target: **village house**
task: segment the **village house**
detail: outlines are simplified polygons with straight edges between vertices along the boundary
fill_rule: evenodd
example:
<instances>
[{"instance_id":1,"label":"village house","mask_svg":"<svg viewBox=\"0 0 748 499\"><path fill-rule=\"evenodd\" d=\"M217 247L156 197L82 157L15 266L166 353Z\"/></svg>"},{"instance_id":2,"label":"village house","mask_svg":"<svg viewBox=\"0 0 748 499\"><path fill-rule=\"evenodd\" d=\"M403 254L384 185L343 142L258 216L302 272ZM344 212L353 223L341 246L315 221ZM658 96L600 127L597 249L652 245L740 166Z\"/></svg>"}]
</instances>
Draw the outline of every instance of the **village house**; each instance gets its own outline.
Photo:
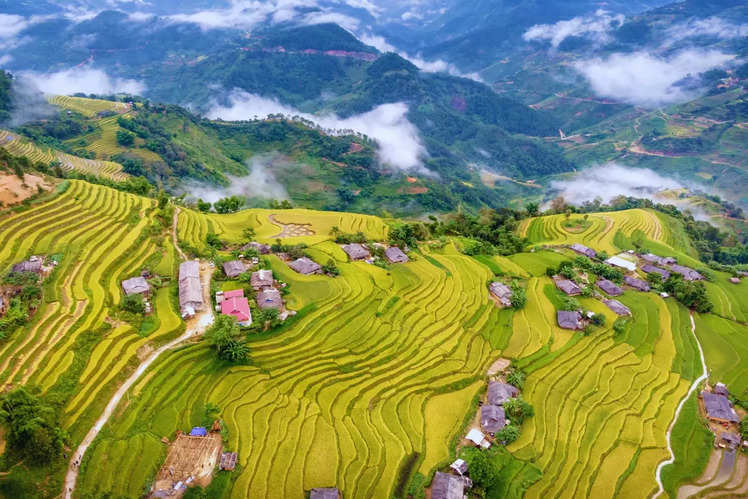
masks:
<instances>
[{"instance_id":1,"label":"village house","mask_svg":"<svg viewBox=\"0 0 748 499\"><path fill-rule=\"evenodd\" d=\"M616 300L608 299L610 300L603 300L604 304L619 316L630 316L631 314L630 309L620 302Z\"/></svg>"},{"instance_id":2,"label":"village house","mask_svg":"<svg viewBox=\"0 0 748 499\"><path fill-rule=\"evenodd\" d=\"M740 283L740 279L737 277L731 277L730 279L729 277L729 282L731 282L733 284L738 284Z\"/></svg>"},{"instance_id":3,"label":"village house","mask_svg":"<svg viewBox=\"0 0 748 499\"><path fill-rule=\"evenodd\" d=\"M489 383L487 393L487 401L489 405L501 406L508 400L515 397L519 394L519 390L517 388L510 384L497 381L493 381Z\"/></svg>"},{"instance_id":4,"label":"village house","mask_svg":"<svg viewBox=\"0 0 748 499\"><path fill-rule=\"evenodd\" d=\"M137 294L141 294L147 296L150 291L150 287L146 279L142 276L139 276L124 280L121 284L124 292L128 296Z\"/></svg>"},{"instance_id":5,"label":"village house","mask_svg":"<svg viewBox=\"0 0 748 499\"><path fill-rule=\"evenodd\" d=\"M656 266L649 264L645 264L647 265L642 266L641 270L647 274L654 273L661 275L662 280L667 280L670 276L670 272L666 270Z\"/></svg>"},{"instance_id":6,"label":"village house","mask_svg":"<svg viewBox=\"0 0 748 499\"><path fill-rule=\"evenodd\" d=\"M465 481L463 477L437 471L434 476L431 489L431 499L464 499L465 495Z\"/></svg>"},{"instance_id":7,"label":"village house","mask_svg":"<svg viewBox=\"0 0 748 499\"><path fill-rule=\"evenodd\" d=\"M660 265L671 265L676 263L676 259L673 257L661 257L657 255L650 253L639 255L641 259L651 264Z\"/></svg>"},{"instance_id":8,"label":"village house","mask_svg":"<svg viewBox=\"0 0 748 499\"><path fill-rule=\"evenodd\" d=\"M275 309L280 311L283 307L283 301L280 292L274 288L265 288L257 294L256 300L259 308L264 310L267 309Z\"/></svg>"},{"instance_id":9,"label":"village house","mask_svg":"<svg viewBox=\"0 0 748 499\"><path fill-rule=\"evenodd\" d=\"M462 459L456 459L450 466L450 468L460 475L464 475L468 470L468 464Z\"/></svg>"},{"instance_id":10,"label":"village house","mask_svg":"<svg viewBox=\"0 0 748 499\"><path fill-rule=\"evenodd\" d=\"M623 294L623 290L613 282L607 279L602 279L597 281L597 286L603 291L607 294L613 296L619 296Z\"/></svg>"},{"instance_id":11,"label":"village house","mask_svg":"<svg viewBox=\"0 0 748 499\"><path fill-rule=\"evenodd\" d=\"M689 281L703 280L705 277L695 270L685 266L679 265L671 265L671 269L672 271L682 275L684 280Z\"/></svg>"},{"instance_id":12,"label":"village house","mask_svg":"<svg viewBox=\"0 0 748 499\"><path fill-rule=\"evenodd\" d=\"M350 243L352 244L343 245L342 248L352 261L365 260L371 258L371 254L367 248L361 244L357 243Z\"/></svg>"},{"instance_id":13,"label":"village house","mask_svg":"<svg viewBox=\"0 0 748 499\"><path fill-rule=\"evenodd\" d=\"M483 405L481 408L481 426L484 431L491 434L495 433L502 429L506 426L506 418L504 408L494 405Z\"/></svg>"},{"instance_id":14,"label":"village house","mask_svg":"<svg viewBox=\"0 0 748 499\"><path fill-rule=\"evenodd\" d=\"M42 272L42 267L43 259L38 256L31 256L28 260L21 262L17 264L13 265L11 271L15 273L31 272L39 274Z\"/></svg>"},{"instance_id":15,"label":"village house","mask_svg":"<svg viewBox=\"0 0 748 499\"><path fill-rule=\"evenodd\" d=\"M270 254L272 249L269 245L267 245L256 242L253 241L245 245L240 248L243 252L250 248L256 250L260 254Z\"/></svg>"},{"instance_id":16,"label":"village house","mask_svg":"<svg viewBox=\"0 0 748 499\"><path fill-rule=\"evenodd\" d=\"M408 256L397 246L391 246L385 249L385 255L390 264L399 263L407 263L409 260Z\"/></svg>"},{"instance_id":17,"label":"village house","mask_svg":"<svg viewBox=\"0 0 748 499\"><path fill-rule=\"evenodd\" d=\"M702 391L700 395L703 400L705 410L708 419L718 423L738 423L739 418L730 401L726 396L706 391Z\"/></svg>"},{"instance_id":18,"label":"village house","mask_svg":"<svg viewBox=\"0 0 748 499\"><path fill-rule=\"evenodd\" d=\"M741 442L740 436L734 433L726 432L722 432L721 437L722 444L731 450L735 449L740 446Z\"/></svg>"},{"instance_id":19,"label":"village house","mask_svg":"<svg viewBox=\"0 0 748 499\"><path fill-rule=\"evenodd\" d=\"M648 292L650 289L650 285L645 281L634 277L626 276L624 278L624 283L629 286L639 291Z\"/></svg>"},{"instance_id":20,"label":"village house","mask_svg":"<svg viewBox=\"0 0 748 499\"><path fill-rule=\"evenodd\" d=\"M489 288L492 295L505 307L510 307L511 303L512 291L510 287L500 282L495 281L490 284Z\"/></svg>"},{"instance_id":21,"label":"village house","mask_svg":"<svg viewBox=\"0 0 748 499\"><path fill-rule=\"evenodd\" d=\"M564 329L573 330L580 330L584 328L584 325L582 321L582 315L577 311L557 311L557 320L558 326Z\"/></svg>"},{"instance_id":22,"label":"village house","mask_svg":"<svg viewBox=\"0 0 748 499\"><path fill-rule=\"evenodd\" d=\"M727 397L729 397L729 392L725 384L720 382L719 382L714 385L713 389L713 393Z\"/></svg>"},{"instance_id":23,"label":"village house","mask_svg":"<svg viewBox=\"0 0 748 499\"><path fill-rule=\"evenodd\" d=\"M466 439L472 442L477 446L484 448L490 448L491 444L486 438L484 434L480 430L473 428L468 433L466 436Z\"/></svg>"},{"instance_id":24,"label":"village house","mask_svg":"<svg viewBox=\"0 0 748 499\"><path fill-rule=\"evenodd\" d=\"M231 471L235 469L237 458L237 452L223 452L221 455L219 467L220 470Z\"/></svg>"},{"instance_id":25,"label":"village house","mask_svg":"<svg viewBox=\"0 0 748 499\"><path fill-rule=\"evenodd\" d=\"M635 271L637 267L635 263L621 256L613 256L604 261L606 264L621 268L627 271L631 272Z\"/></svg>"},{"instance_id":26,"label":"village house","mask_svg":"<svg viewBox=\"0 0 748 499\"><path fill-rule=\"evenodd\" d=\"M244 293L242 289L235 290L224 292L223 299L220 305L222 314L232 316L236 318L238 324L243 327L249 327L252 323L252 318L249 306L248 299L244 297Z\"/></svg>"},{"instance_id":27,"label":"village house","mask_svg":"<svg viewBox=\"0 0 748 499\"><path fill-rule=\"evenodd\" d=\"M596 256L596 252L592 249L588 247L578 243L573 243L570 247L570 249L577 253L590 258L594 258Z\"/></svg>"},{"instance_id":28,"label":"village house","mask_svg":"<svg viewBox=\"0 0 748 499\"><path fill-rule=\"evenodd\" d=\"M326 488L313 488L310 492L309 499L339 499L340 495L338 488L328 487Z\"/></svg>"},{"instance_id":29,"label":"village house","mask_svg":"<svg viewBox=\"0 0 748 499\"><path fill-rule=\"evenodd\" d=\"M272 287L274 282L273 274L272 270L267 269L263 269L252 273L250 277L250 285L256 292L264 288Z\"/></svg>"},{"instance_id":30,"label":"village house","mask_svg":"<svg viewBox=\"0 0 748 499\"><path fill-rule=\"evenodd\" d=\"M568 279L563 279L557 276L554 276L554 282L557 288L566 294L570 296L576 296L581 294L581 290L578 285L574 282Z\"/></svg>"},{"instance_id":31,"label":"village house","mask_svg":"<svg viewBox=\"0 0 748 499\"><path fill-rule=\"evenodd\" d=\"M242 274L247 270L243 262L239 260L234 260L223 263L223 269L226 276L232 279L237 277Z\"/></svg>"},{"instance_id":32,"label":"village house","mask_svg":"<svg viewBox=\"0 0 748 499\"><path fill-rule=\"evenodd\" d=\"M192 260L181 263L179 267L179 297L180 309L182 318L193 317L197 311L202 310L204 305L200 275L200 265L198 260Z\"/></svg>"},{"instance_id":33,"label":"village house","mask_svg":"<svg viewBox=\"0 0 748 499\"><path fill-rule=\"evenodd\" d=\"M295 260L288 264L290 268L301 274L308 275L321 273L321 266L312 260L306 257L302 257Z\"/></svg>"}]
</instances>

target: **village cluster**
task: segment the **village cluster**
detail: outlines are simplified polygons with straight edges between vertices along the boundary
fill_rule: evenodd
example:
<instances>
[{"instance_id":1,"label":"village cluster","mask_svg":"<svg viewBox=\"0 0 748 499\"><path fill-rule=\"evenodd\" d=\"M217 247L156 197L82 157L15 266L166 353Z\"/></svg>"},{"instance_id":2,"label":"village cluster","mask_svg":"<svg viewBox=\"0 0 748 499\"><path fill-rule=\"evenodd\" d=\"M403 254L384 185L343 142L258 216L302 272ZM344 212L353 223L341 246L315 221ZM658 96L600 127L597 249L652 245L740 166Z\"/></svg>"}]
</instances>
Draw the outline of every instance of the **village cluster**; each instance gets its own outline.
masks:
<instances>
[{"instance_id":1,"label":"village cluster","mask_svg":"<svg viewBox=\"0 0 748 499\"><path fill-rule=\"evenodd\" d=\"M11 274L23 274L27 273L35 275L40 282L47 277L57 265L57 261L51 258L48 258L42 255L33 255L27 260L14 264L11 268ZM21 286L17 285L7 284L0 287L0 317L4 314L9 306L11 299L20 294L21 290Z\"/></svg>"},{"instance_id":2,"label":"village cluster","mask_svg":"<svg viewBox=\"0 0 748 499\"><path fill-rule=\"evenodd\" d=\"M699 394L700 403L699 407L709 424L709 428L715 436L715 446L732 451L742 447L748 450L748 441L741 441L740 423L741 419L736 410L734 405L730 400L730 394L726 386L722 383L716 383L710 389L707 385Z\"/></svg>"}]
</instances>

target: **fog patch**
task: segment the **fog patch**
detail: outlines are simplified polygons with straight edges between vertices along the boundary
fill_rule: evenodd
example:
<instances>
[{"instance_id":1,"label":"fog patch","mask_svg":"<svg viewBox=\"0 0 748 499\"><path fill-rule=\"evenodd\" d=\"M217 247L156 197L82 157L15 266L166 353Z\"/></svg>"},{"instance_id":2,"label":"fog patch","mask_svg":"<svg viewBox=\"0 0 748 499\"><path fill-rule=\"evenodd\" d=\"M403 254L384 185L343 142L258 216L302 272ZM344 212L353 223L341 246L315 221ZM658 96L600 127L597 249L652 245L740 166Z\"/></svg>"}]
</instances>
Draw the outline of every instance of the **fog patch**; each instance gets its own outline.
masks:
<instances>
[{"instance_id":1,"label":"fog patch","mask_svg":"<svg viewBox=\"0 0 748 499\"><path fill-rule=\"evenodd\" d=\"M408 106L402 102L383 104L365 113L345 118L332 114L314 115L301 112L291 107L281 104L278 100L265 98L239 90L234 90L228 96L228 105L215 104L207 113L207 117L234 121L265 118L269 115L281 114L287 117L297 116L315 123L330 135L339 135L357 132L368 136L379 144L378 155L381 162L402 170L417 170L423 173L431 173L421 164L426 151L421 142L418 128L407 119Z\"/></svg>"},{"instance_id":2,"label":"fog patch","mask_svg":"<svg viewBox=\"0 0 748 499\"><path fill-rule=\"evenodd\" d=\"M80 68L73 68L52 73L40 73L31 71L21 72L22 76L34 82L35 86L43 92L48 94L69 95L80 93L105 95L123 93L137 95L142 94L146 88L144 84L137 80L111 77L102 70L82 67Z\"/></svg>"},{"instance_id":3,"label":"fog patch","mask_svg":"<svg viewBox=\"0 0 748 499\"><path fill-rule=\"evenodd\" d=\"M690 19L684 22L676 24L668 28L665 32L667 36L669 43L693 37L708 36L715 37L721 39L731 39L748 37L748 24L744 23L740 24L735 24L729 21L715 16L702 19Z\"/></svg>"},{"instance_id":4,"label":"fog patch","mask_svg":"<svg viewBox=\"0 0 748 499\"><path fill-rule=\"evenodd\" d=\"M188 194L188 199L200 199L212 203L226 197L235 196L246 198L277 199L281 200L289 198L287 191L276 179L272 171L269 167L272 162L276 160L276 156L270 155L262 155L251 158L248 162L250 173L246 176L226 176L230 183L227 187L221 188L195 182L185 182L185 190Z\"/></svg>"},{"instance_id":5,"label":"fog patch","mask_svg":"<svg viewBox=\"0 0 748 499\"><path fill-rule=\"evenodd\" d=\"M621 14L613 15L603 10L598 10L593 15L578 16L568 20L564 20L551 24L540 24L530 27L522 36L525 41L548 41L555 50L566 38L574 36L586 38L601 43L608 41L610 37L609 33L623 24L625 16Z\"/></svg>"},{"instance_id":6,"label":"fog patch","mask_svg":"<svg viewBox=\"0 0 748 499\"><path fill-rule=\"evenodd\" d=\"M698 95L694 89L680 84L686 77L692 77L711 69L723 66L736 57L716 50L686 49L670 57L662 57L643 51L631 53L619 53L613 54L605 59L597 58L576 62L574 66L587 80L596 94L632 104L647 107L655 107L660 105L687 101Z\"/></svg>"},{"instance_id":7,"label":"fog patch","mask_svg":"<svg viewBox=\"0 0 748 499\"><path fill-rule=\"evenodd\" d=\"M663 202L663 197L657 195L669 190L685 187L673 179L664 177L650 169L626 167L615 163L608 163L583 170L570 180L551 181L551 187L570 204L578 205L598 199L607 204L614 198L621 196L644 198Z\"/></svg>"},{"instance_id":8,"label":"fog patch","mask_svg":"<svg viewBox=\"0 0 748 499\"><path fill-rule=\"evenodd\" d=\"M53 117L57 113L57 109L48 103L44 95L36 86L33 81L21 76L14 77L11 84L11 96L12 104L11 117L7 125L12 127L19 126L25 123Z\"/></svg>"}]
</instances>

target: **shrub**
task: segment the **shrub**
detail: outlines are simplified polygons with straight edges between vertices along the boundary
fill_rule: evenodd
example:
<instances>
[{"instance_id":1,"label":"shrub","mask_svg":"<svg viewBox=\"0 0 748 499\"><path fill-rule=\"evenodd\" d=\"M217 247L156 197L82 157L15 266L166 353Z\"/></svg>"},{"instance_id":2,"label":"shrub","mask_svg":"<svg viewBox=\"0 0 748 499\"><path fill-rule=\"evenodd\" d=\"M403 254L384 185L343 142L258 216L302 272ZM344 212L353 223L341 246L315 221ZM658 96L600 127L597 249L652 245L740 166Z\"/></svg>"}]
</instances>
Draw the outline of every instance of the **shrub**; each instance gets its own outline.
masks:
<instances>
[{"instance_id":1,"label":"shrub","mask_svg":"<svg viewBox=\"0 0 748 499\"><path fill-rule=\"evenodd\" d=\"M527 301L526 291L521 287L514 281L511 283L512 295L510 299L512 307L517 310L518 310L524 307Z\"/></svg>"},{"instance_id":2,"label":"shrub","mask_svg":"<svg viewBox=\"0 0 748 499\"><path fill-rule=\"evenodd\" d=\"M606 322L606 318L605 315L601 314L595 314L591 317L591 321L594 325L599 326L604 326Z\"/></svg>"},{"instance_id":3,"label":"shrub","mask_svg":"<svg viewBox=\"0 0 748 499\"><path fill-rule=\"evenodd\" d=\"M121 308L126 311L135 314L141 314L145 313L145 306L144 301L142 295L137 294L125 296L122 302Z\"/></svg>"},{"instance_id":4,"label":"shrub","mask_svg":"<svg viewBox=\"0 0 748 499\"><path fill-rule=\"evenodd\" d=\"M326 264L325 264L321 267L323 272L330 275L334 276L338 276L340 272L338 267L333 259L329 259Z\"/></svg>"},{"instance_id":5,"label":"shrub","mask_svg":"<svg viewBox=\"0 0 748 499\"><path fill-rule=\"evenodd\" d=\"M506 382L520 389L523 387L526 376L523 370L517 369L513 369L506 377Z\"/></svg>"},{"instance_id":6,"label":"shrub","mask_svg":"<svg viewBox=\"0 0 748 499\"><path fill-rule=\"evenodd\" d=\"M513 425L508 425L495 434L495 438L499 441L503 442L507 445L515 441L519 438L520 434L519 428Z\"/></svg>"}]
</instances>

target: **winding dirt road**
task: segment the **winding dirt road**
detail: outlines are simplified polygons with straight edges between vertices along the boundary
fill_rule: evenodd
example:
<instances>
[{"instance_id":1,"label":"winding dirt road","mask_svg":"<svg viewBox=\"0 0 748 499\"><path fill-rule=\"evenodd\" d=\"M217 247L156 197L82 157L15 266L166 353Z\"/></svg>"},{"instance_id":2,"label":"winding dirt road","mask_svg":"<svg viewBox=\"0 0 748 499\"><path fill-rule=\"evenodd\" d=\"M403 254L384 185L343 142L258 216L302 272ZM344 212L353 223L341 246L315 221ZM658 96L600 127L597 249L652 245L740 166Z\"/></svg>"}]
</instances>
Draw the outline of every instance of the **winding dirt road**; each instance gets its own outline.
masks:
<instances>
[{"instance_id":1,"label":"winding dirt road","mask_svg":"<svg viewBox=\"0 0 748 499\"><path fill-rule=\"evenodd\" d=\"M692 333L699 349L700 358L702 367L702 375L694 381L686 394L680 402L666 433L667 447L669 453L671 457L666 460L661 462L656 469L656 480L658 484L658 491L651 497L654 499L661 495L664 491L664 487L662 483L661 476L662 469L666 466L673 463L675 459L671 444L671 433L674 426L685 403L692 394L698 387L700 383L708 378L708 373L703 350L695 331L695 323L693 317L693 312L690 313L691 329Z\"/></svg>"}]
</instances>

